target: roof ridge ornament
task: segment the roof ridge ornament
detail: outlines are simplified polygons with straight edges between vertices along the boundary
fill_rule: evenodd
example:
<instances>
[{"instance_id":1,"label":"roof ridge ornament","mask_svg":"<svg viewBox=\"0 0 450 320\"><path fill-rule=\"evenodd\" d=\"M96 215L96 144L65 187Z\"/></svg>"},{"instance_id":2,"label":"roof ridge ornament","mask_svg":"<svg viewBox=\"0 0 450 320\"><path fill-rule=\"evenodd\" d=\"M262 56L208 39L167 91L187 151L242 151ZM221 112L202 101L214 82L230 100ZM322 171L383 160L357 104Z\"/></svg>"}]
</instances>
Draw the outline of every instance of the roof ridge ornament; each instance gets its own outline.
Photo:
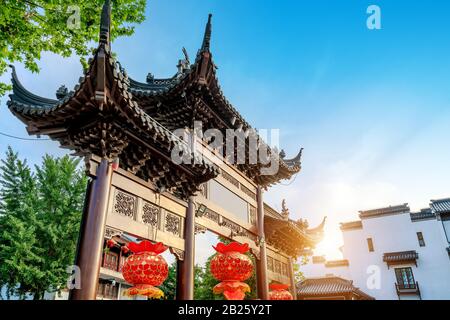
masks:
<instances>
[{"instance_id":1,"label":"roof ridge ornament","mask_svg":"<svg viewBox=\"0 0 450 320\"><path fill-rule=\"evenodd\" d=\"M211 19L212 21L212 16L211 12L208 16L208 21L206 26L202 44L201 51L202 52L210 51L210 43L212 30L212 26Z\"/></svg>"},{"instance_id":2,"label":"roof ridge ornament","mask_svg":"<svg viewBox=\"0 0 450 320\"><path fill-rule=\"evenodd\" d=\"M56 96L58 100L61 100L65 98L69 93L68 89L65 85L61 85L57 90L56 92Z\"/></svg>"},{"instance_id":3,"label":"roof ridge ornament","mask_svg":"<svg viewBox=\"0 0 450 320\"><path fill-rule=\"evenodd\" d=\"M110 45L110 41L111 21L111 1L109 0L105 0L102 10L100 23L100 27L99 44L102 45L102 44L108 46Z\"/></svg>"}]
</instances>

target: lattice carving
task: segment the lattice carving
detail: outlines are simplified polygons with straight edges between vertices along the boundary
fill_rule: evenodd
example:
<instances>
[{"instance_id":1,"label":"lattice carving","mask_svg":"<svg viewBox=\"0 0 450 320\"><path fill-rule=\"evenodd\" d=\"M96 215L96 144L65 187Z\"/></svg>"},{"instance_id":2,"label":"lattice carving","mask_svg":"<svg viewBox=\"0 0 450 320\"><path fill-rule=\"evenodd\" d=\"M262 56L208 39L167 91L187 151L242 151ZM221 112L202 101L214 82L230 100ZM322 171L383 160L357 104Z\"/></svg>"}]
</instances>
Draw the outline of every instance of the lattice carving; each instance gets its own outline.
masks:
<instances>
[{"instance_id":1,"label":"lattice carving","mask_svg":"<svg viewBox=\"0 0 450 320\"><path fill-rule=\"evenodd\" d=\"M136 211L136 206L137 198L131 195L119 190L117 190L115 194L114 203L114 212L121 215L134 219Z\"/></svg>"},{"instance_id":2,"label":"lattice carving","mask_svg":"<svg viewBox=\"0 0 450 320\"><path fill-rule=\"evenodd\" d=\"M255 207L251 206L249 206L249 214L250 222L252 225L256 225L257 221L257 211Z\"/></svg>"},{"instance_id":3,"label":"lattice carving","mask_svg":"<svg viewBox=\"0 0 450 320\"><path fill-rule=\"evenodd\" d=\"M231 175L224 171L222 171L222 175L224 179L228 181L232 184L238 188L239 188L240 184L238 180Z\"/></svg>"},{"instance_id":4,"label":"lattice carving","mask_svg":"<svg viewBox=\"0 0 450 320\"><path fill-rule=\"evenodd\" d=\"M281 263L281 274L284 276L288 276L288 267L286 263Z\"/></svg>"},{"instance_id":5,"label":"lattice carving","mask_svg":"<svg viewBox=\"0 0 450 320\"><path fill-rule=\"evenodd\" d=\"M183 261L184 259L185 252L183 250L171 247L169 249L172 254L178 259L176 260L180 260Z\"/></svg>"},{"instance_id":6,"label":"lattice carving","mask_svg":"<svg viewBox=\"0 0 450 320\"><path fill-rule=\"evenodd\" d=\"M226 227L228 228L237 234L239 234L241 230L241 227L237 224L226 218L223 218L222 221L221 225Z\"/></svg>"},{"instance_id":7,"label":"lattice carving","mask_svg":"<svg viewBox=\"0 0 450 320\"><path fill-rule=\"evenodd\" d=\"M158 222L159 208L155 205L152 204L148 202L144 202L144 204L142 208L142 222L145 224L150 225L154 227L157 226Z\"/></svg>"},{"instance_id":8,"label":"lattice carving","mask_svg":"<svg viewBox=\"0 0 450 320\"><path fill-rule=\"evenodd\" d=\"M117 235L121 235L122 233L121 231L114 229L110 227L106 227L104 237L108 239L110 239L115 236Z\"/></svg>"},{"instance_id":9,"label":"lattice carving","mask_svg":"<svg viewBox=\"0 0 450 320\"><path fill-rule=\"evenodd\" d=\"M274 269L274 260L273 258L268 256L267 259L267 266L268 270L272 271L273 273Z\"/></svg>"},{"instance_id":10,"label":"lattice carving","mask_svg":"<svg viewBox=\"0 0 450 320\"><path fill-rule=\"evenodd\" d=\"M202 234L206 233L207 229L207 228L197 224L195 226L195 234Z\"/></svg>"},{"instance_id":11,"label":"lattice carving","mask_svg":"<svg viewBox=\"0 0 450 320\"><path fill-rule=\"evenodd\" d=\"M165 231L169 232L180 237L181 237L181 217L168 212L166 213L165 222Z\"/></svg>"},{"instance_id":12,"label":"lattice carving","mask_svg":"<svg viewBox=\"0 0 450 320\"><path fill-rule=\"evenodd\" d=\"M274 259L274 272L280 274L281 274L281 262L277 260Z\"/></svg>"},{"instance_id":13,"label":"lattice carving","mask_svg":"<svg viewBox=\"0 0 450 320\"><path fill-rule=\"evenodd\" d=\"M207 198L208 196L208 187L207 183L204 183L199 186L200 193L203 197Z\"/></svg>"},{"instance_id":14,"label":"lattice carving","mask_svg":"<svg viewBox=\"0 0 450 320\"><path fill-rule=\"evenodd\" d=\"M245 186L241 184L241 190L250 197L254 200L256 201L256 193L251 190Z\"/></svg>"},{"instance_id":15,"label":"lattice carving","mask_svg":"<svg viewBox=\"0 0 450 320\"><path fill-rule=\"evenodd\" d=\"M217 223L219 223L220 219L220 215L216 212L208 208L205 213L203 217L204 217Z\"/></svg>"}]
</instances>

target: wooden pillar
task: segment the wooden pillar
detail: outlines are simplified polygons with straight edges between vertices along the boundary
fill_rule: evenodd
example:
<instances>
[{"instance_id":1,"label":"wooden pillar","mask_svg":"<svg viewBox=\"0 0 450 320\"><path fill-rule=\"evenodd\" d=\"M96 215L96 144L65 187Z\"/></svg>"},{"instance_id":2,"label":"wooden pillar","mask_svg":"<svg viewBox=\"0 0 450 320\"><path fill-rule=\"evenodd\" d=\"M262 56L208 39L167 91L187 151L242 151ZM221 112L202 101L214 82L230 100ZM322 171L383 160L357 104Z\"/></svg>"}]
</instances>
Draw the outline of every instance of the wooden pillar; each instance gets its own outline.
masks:
<instances>
[{"instance_id":1,"label":"wooden pillar","mask_svg":"<svg viewBox=\"0 0 450 320\"><path fill-rule=\"evenodd\" d=\"M177 300L194 300L194 286L195 244L195 217L193 196L188 198L188 205L186 213L184 232L185 238L185 244L184 261L178 260L177 265Z\"/></svg>"},{"instance_id":2,"label":"wooden pillar","mask_svg":"<svg viewBox=\"0 0 450 320\"><path fill-rule=\"evenodd\" d=\"M103 159L97 169L96 175L89 198L87 209L83 216L83 220L81 224L80 237L77 251L76 264L80 269L80 289L72 289L70 295L70 300L95 300L96 296L103 249L105 227L107 212L107 207L112 175L112 169L107 159Z\"/></svg>"},{"instance_id":3,"label":"wooden pillar","mask_svg":"<svg viewBox=\"0 0 450 320\"><path fill-rule=\"evenodd\" d=\"M269 296L268 282L267 271L267 252L265 240L264 225L264 209L263 194L262 187L258 185L257 190L257 216L258 236L260 244L260 258L256 264L256 270L258 294L258 298L264 300L268 300Z\"/></svg>"},{"instance_id":4,"label":"wooden pillar","mask_svg":"<svg viewBox=\"0 0 450 320\"><path fill-rule=\"evenodd\" d=\"M294 300L297 300L296 283L295 278L294 267L293 258L289 258L288 262L289 274L290 278L290 282L291 292Z\"/></svg>"}]
</instances>

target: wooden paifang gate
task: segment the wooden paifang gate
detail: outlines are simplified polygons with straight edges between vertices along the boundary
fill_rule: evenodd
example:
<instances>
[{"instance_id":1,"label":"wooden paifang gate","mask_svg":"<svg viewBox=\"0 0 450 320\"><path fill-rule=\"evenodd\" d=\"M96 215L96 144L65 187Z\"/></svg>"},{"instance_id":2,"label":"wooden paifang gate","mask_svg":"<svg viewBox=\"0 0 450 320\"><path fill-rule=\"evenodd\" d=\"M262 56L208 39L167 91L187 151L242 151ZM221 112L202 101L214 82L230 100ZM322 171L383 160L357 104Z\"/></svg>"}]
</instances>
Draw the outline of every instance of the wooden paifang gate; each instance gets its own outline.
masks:
<instances>
[{"instance_id":1,"label":"wooden paifang gate","mask_svg":"<svg viewBox=\"0 0 450 320\"><path fill-rule=\"evenodd\" d=\"M268 299L268 278L293 283L292 261L304 248L313 246L321 236L322 228L308 230L300 223L290 220L288 216L267 209L263 201L263 190L299 172L301 152L294 159L284 159L284 152L279 154L262 141L259 145L280 168L272 175L261 174L264 163L235 165L213 152L207 156L198 152L172 133L177 128L191 128L196 121L202 121L206 129L214 128L224 132L229 129L252 132L250 126L226 99L219 86L210 50L211 15L208 20L202 45L197 55L195 63L191 64L187 55L179 62L177 75L169 79L155 79L150 74L145 84L129 78L120 64L113 58L110 45L111 5L108 0L103 5L98 47L85 73L74 90L69 92L64 86L57 90L57 100L39 97L24 89L13 69L13 92L8 103L11 112L25 123L29 134L46 135L60 143L61 147L73 150L75 155L84 156L90 178L77 253L76 264L80 267L82 287L71 291L71 299L95 299L105 232L127 232L140 238L164 242L178 258L179 280L177 298L182 299L193 299L194 269L194 241L196 229L206 229L241 242L248 242L257 259L258 296L262 299ZM245 206L249 218L239 218L232 211L217 206L217 200L202 196L201 188L213 178ZM180 163L171 160L173 150L181 151L193 160ZM245 159L252 157L249 145L250 134L241 141L246 147ZM207 207L206 211L196 217L195 206ZM114 171L111 164L118 161L121 167ZM268 265L268 261L278 261L272 269ZM272 216L267 225L265 215ZM200 140L194 143L202 145L207 142Z\"/></svg>"}]
</instances>

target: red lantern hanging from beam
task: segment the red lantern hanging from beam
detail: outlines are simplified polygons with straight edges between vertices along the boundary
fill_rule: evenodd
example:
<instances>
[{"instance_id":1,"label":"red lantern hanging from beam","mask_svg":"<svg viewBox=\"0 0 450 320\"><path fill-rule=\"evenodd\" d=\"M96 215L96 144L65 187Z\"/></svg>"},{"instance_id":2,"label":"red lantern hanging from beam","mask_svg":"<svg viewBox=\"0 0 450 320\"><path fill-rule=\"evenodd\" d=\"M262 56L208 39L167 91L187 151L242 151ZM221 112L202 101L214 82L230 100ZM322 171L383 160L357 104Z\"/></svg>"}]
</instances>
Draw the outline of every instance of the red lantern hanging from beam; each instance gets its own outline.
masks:
<instances>
[{"instance_id":1,"label":"red lantern hanging from beam","mask_svg":"<svg viewBox=\"0 0 450 320\"><path fill-rule=\"evenodd\" d=\"M129 243L127 247L133 254L128 257L124 263L122 270L123 275L125 280L134 286L125 291L123 295L131 296L140 295L155 299L158 299L164 297L163 291L156 287L161 285L166 279L168 275L168 266L166 261L160 254L168 249L161 243L152 244L150 241L145 240L139 243Z\"/></svg>"},{"instance_id":2,"label":"red lantern hanging from beam","mask_svg":"<svg viewBox=\"0 0 450 320\"><path fill-rule=\"evenodd\" d=\"M289 285L281 284L277 283L273 283L269 285L270 290L269 295L269 300L293 300L293 298L292 294L288 291Z\"/></svg>"},{"instance_id":3,"label":"red lantern hanging from beam","mask_svg":"<svg viewBox=\"0 0 450 320\"><path fill-rule=\"evenodd\" d=\"M250 292L251 290L247 283L243 283L252 275L253 269L253 265L251 259L243 253L248 252L249 248L248 243L242 244L235 242L231 242L230 244L218 243L216 247L212 247L218 252L211 261L210 268L212 274L217 280L222 281L213 288L213 294L223 294L227 300L243 300L246 292Z\"/></svg>"}]
</instances>

